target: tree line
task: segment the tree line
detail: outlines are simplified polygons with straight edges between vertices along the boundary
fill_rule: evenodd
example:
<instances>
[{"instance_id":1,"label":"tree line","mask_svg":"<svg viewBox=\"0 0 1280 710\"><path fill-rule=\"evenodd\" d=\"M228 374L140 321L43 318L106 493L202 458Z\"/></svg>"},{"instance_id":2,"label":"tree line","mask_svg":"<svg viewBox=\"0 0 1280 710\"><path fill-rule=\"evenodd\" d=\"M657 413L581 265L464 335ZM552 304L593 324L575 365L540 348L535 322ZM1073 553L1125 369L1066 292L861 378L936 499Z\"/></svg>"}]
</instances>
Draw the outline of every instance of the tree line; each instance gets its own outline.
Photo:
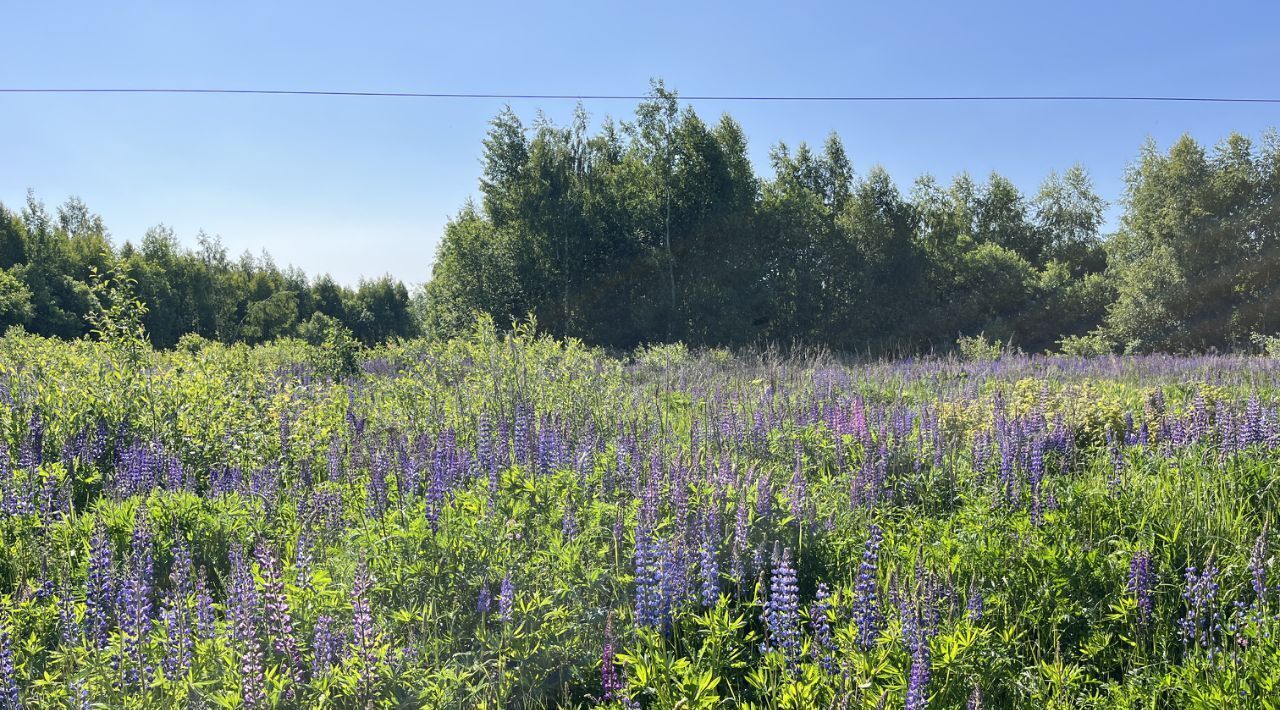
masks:
<instances>
[{"instance_id":1,"label":"tree line","mask_svg":"<svg viewBox=\"0 0 1280 710\"><path fill-rule=\"evenodd\" d=\"M195 249L183 247L170 227L150 228L137 245L128 241L115 247L100 216L93 214L81 200L72 198L52 212L30 193L23 208L15 212L0 204L0 328L18 326L39 335L75 338L89 334L89 317L97 306L93 281L111 272L130 277L135 295L147 306L143 321L147 335L155 347L172 347L187 333L213 340L254 343L285 337L300 337L320 343L336 333L372 344L396 337L412 337L419 331L406 285L387 276L360 282L354 289L339 284L327 275L311 278L296 268L279 268L269 255L231 258L219 240L200 233Z\"/></svg>"},{"instance_id":2,"label":"tree line","mask_svg":"<svg viewBox=\"0 0 1280 710\"><path fill-rule=\"evenodd\" d=\"M593 132L582 109L563 127L541 117L529 127L508 108L494 119L485 141L480 201L466 203L447 226L426 291L423 331L443 337L468 327L477 311L504 322L532 314L540 329L619 349L659 340L730 346L767 342L820 344L843 351L902 353L949 347L960 337L979 335L1034 350L1090 344L1093 348L1195 350L1244 346L1252 334L1279 331L1280 140L1270 131L1258 145L1235 133L1210 151L1185 136L1164 152L1148 141L1128 173L1117 233L1102 234L1106 205L1081 166L1048 175L1034 195L1026 195L998 173L981 182L963 173L945 184L928 175L916 179L905 196L880 166L859 175L835 133L821 147L776 145L771 151L772 177L754 173L742 127L726 114L711 126L658 81L631 121L606 120Z\"/></svg>"},{"instance_id":3,"label":"tree line","mask_svg":"<svg viewBox=\"0 0 1280 710\"><path fill-rule=\"evenodd\" d=\"M1164 151L1149 140L1127 173L1117 230L1103 235L1105 203L1081 166L1048 175L1034 194L1025 194L998 173L978 181L964 173L945 183L925 174L904 193L882 167L859 173L834 132L821 146L775 144L770 153L772 176L759 176L748 158L744 130L727 113L710 125L657 81L630 121L603 120L593 132L581 107L567 126L540 118L527 127L509 108L495 117L485 140L479 201L468 201L446 226L426 288L415 296L389 275L351 287L276 265L269 255L231 258L218 240L200 233L195 248L184 247L169 227L154 227L137 243L114 245L101 219L74 197L52 212L32 195L18 212L0 205L0 328L17 325L41 335L75 338L89 333L86 317L95 308L94 275L115 269L130 277L147 310L143 324L154 346L173 347L185 333L223 341L256 343L287 336L322 342L335 333L369 344L414 336L447 337L470 328L479 312L505 324L532 316L542 331L616 349L672 340L703 346L820 345L849 353L900 354L952 348L958 338L978 336L1030 350L1190 351L1247 346L1251 338L1280 332L1280 139L1273 130L1256 143L1236 133L1209 150L1186 135Z\"/></svg>"}]
</instances>

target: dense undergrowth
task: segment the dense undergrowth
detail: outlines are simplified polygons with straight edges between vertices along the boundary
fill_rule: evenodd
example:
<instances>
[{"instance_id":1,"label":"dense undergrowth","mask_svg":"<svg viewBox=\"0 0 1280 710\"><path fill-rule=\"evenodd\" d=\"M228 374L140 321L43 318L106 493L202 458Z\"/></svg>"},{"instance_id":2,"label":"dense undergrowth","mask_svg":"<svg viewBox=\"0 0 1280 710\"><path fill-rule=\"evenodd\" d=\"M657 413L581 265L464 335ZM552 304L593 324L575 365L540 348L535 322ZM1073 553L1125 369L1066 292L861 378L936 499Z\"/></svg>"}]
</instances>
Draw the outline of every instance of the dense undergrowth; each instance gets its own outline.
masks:
<instances>
[{"instance_id":1,"label":"dense undergrowth","mask_svg":"<svg viewBox=\"0 0 1280 710\"><path fill-rule=\"evenodd\" d=\"M483 320L469 337L446 342L410 342L368 352L353 375L341 375L323 349L289 342L254 348L195 342L170 353L88 341L64 342L11 333L0 340L0 591L0 707L485 707L625 705L648 707L1274 707L1280 681L1280 576L1274 568L1280 361L1245 357L1005 358L983 363L931 360L846 364L831 360L653 350L629 362L520 330L504 336Z\"/></svg>"}]
</instances>

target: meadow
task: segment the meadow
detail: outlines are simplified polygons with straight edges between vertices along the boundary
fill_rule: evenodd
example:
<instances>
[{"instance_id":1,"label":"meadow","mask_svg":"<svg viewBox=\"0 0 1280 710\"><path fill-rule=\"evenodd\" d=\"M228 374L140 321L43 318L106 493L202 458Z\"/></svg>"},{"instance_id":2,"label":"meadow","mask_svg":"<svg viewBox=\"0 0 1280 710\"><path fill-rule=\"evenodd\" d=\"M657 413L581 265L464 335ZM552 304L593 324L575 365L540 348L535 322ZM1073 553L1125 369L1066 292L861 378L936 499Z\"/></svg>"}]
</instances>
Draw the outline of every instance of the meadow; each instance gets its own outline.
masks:
<instances>
[{"instance_id":1,"label":"meadow","mask_svg":"<svg viewBox=\"0 0 1280 710\"><path fill-rule=\"evenodd\" d=\"M826 356L649 348L625 358L482 320L468 335L447 341L407 341L336 359L332 349L289 340L253 347L186 339L164 352L125 337L64 341L9 332L0 346L0 708L307 707L1206 708L1280 706L1280 576L1274 568L1280 360L1241 356L1076 358L1010 355L974 362L937 358L859 363Z\"/></svg>"}]
</instances>

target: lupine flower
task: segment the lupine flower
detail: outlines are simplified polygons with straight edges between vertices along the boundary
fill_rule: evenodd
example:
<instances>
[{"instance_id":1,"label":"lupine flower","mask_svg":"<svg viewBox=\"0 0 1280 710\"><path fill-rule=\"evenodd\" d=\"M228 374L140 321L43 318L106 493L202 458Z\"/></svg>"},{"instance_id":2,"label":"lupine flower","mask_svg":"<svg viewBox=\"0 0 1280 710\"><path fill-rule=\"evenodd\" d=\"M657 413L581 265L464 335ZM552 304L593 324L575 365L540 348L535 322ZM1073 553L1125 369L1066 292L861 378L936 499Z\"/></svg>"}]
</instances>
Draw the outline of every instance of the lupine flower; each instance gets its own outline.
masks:
<instances>
[{"instance_id":1,"label":"lupine flower","mask_svg":"<svg viewBox=\"0 0 1280 710\"><path fill-rule=\"evenodd\" d=\"M983 594L978 584L978 580L975 577L970 584L967 602L967 618L971 621L980 621L984 615L984 599Z\"/></svg>"},{"instance_id":2,"label":"lupine flower","mask_svg":"<svg viewBox=\"0 0 1280 710\"><path fill-rule=\"evenodd\" d=\"M830 620L828 616L831 608L829 587L824 583L819 583L816 592L815 602L810 609L810 616L814 640L814 653L823 669L828 673L834 673L836 669L835 655L837 648L832 636L832 630Z\"/></svg>"},{"instance_id":3,"label":"lupine flower","mask_svg":"<svg viewBox=\"0 0 1280 710\"><path fill-rule=\"evenodd\" d=\"M128 574L122 590L120 610L124 635L124 653L127 663L124 673L125 682L131 684L139 682L142 676L151 672L145 665L144 644L150 632L152 623L152 589L153 563L151 531L145 516L145 509L140 508L134 530L129 561Z\"/></svg>"},{"instance_id":4,"label":"lupine flower","mask_svg":"<svg viewBox=\"0 0 1280 710\"><path fill-rule=\"evenodd\" d=\"M787 657L789 666L794 668L798 658L800 647L800 637L798 603L798 590L795 571L792 565L790 548L786 548L779 556L775 552L773 570L770 585L770 594L764 608L764 622L767 632L767 649L772 650L779 650Z\"/></svg>"},{"instance_id":5,"label":"lupine flower","mask_svg":"<svg viewBox=\"0 0 1280 710\"><path fill-rule=\"evenodd\" d=\"M342 644L340 637L334 631L334 619L327 615L319 615L316 621L312 646L312 675L319 675L334 665L338 662Z\"/></svg>"},{"instance_id":6,"label":"lupine flower","mask_svg":"<svg viewBox=\"0 0 1280 710\"><path fill-rule=\"evenodd\" d=\"M481 614L486 614L490 612L492 603L492 597L489 583L486 579L482 584L477 599L477 611Z\"/></svg>"},{"instance_id":7,"label":"lupine flower","mask_svg":"<svg viewBox=\"0 0 1280 710\"><path fill-rule=\"evenodd\" d=\"M114 613L114 603L116 595L111 546L105 529L100 520L96 522L90 545L91 549L87 575L86 594L86 634L96 648L100 648L106 645Z\"/></svg>"},{"instance_id":8,"label":"lupine flower","mask_svg":"<svg viewBox=\"0 0 1280 710\"><path fill-rule=\"evenodd\" d=\"M500 586L499 599L499 619L503 622L507 622L511 620L514 597L514 588L509 572L504 577Z\"/></svg>"},{"instance_id":9,"label":"lupine flower","mask_svg":"<svg viewBox=\"0 0 1280 710\"><path fill-rule=\"evenodd\" d=\"M190 596L194 589L194 571L191 556L185 545L178 543L173 550L174 561L170 573L170 590L165 599L161 615L166 632L165 654L161 665L167 678L177 678L185 673L191 666L194 653L190 607Z\"/></svg>"},{"instance_id":10,"label":"lupine flower","mask_svg":"<svg viewBox=\"0 0 1280 710\"><path fill-rule=\"evenodd\" d=\"M264 655L262 650L259 599L257 587L242 549L237 547L230 550L231 576L229 595L229 617L232 638L240 655L241 698L245 708L254 708L264 705L266 700L265 688L266 684Z\"/></svg>"},{"instance_id":11,"label":"lupine flower","mask_svg":"<svg viewBox=\"0 0 1280 710\"><path fill-rule=\"evenodd\" d=\"M983 706L983 699L980 686L975 685L970 695L966 706L966 710L982 710Z\"/></svg>"},{"instance_id":12,"label":"lupine flower","mask_svg":"<svg viewBox=\"0 0 1280 710\"><path fill-rule=\"evenodd\" d=\"M1139 618L1139 624L1145 627L1150 623L1153 610L1154 573L1151 567L1152 562L1150 553L1145 551L1138 551L1132 555L1127 583L1127 591L1137 599Z\"/></svg>"},{"instance_id":13,"label":"lupine flower","mask_svg":"<svg viewBox=\"0 0 1280 710\"><path fill-rule=\"evenodd\" d=\"M611 613L606 620L604 635L604 642L601 657L601 666L603 698L606 702L620 698L623 689L623 685L617 669L614 648L613 625L613 618Z\"/></svg>"},{"instance_id":14,"label":"lupine flower","mask_svg":"<svg viewBox=\"0 0 1280 710\"><path fill-rule=\"evenodd\" d=\"M274 650L282 658L286 668L291 673L293 683L286 691L286 697L293 698L294 685L306 682L299 647L296 637L280 564L272 549L260 541L255 552L263 582L262 598L264 603L264 614L265 628Z\"/></svg>"},{"instance_id":15,"label":"lupine flower","mask_svg":"<svg viewBox=\"0 0 1280 710\"><path fill-rule=\"evenodd\" d=\"M701 599L703 606L709 607L714 606L719 596L719 570L717 548L719 533L719 525L715 515L714 505L704 514L702 543L700 551L699 566L701 585Z\"/></svg>"},{"instance_id":16,"label":"lupine flower","mask_svg":"<svg viewBox=\"0 0 1280 710\"><path fill-rule=\"evenodd\" d=\"M360 662L359 695L367 700L372 692L378 658L377 653L381 639L372 615L370 596L372 580L362 560L356 573L352 591L353 623L353 654Z\"/></svg>"},{"instance_id":17,"label":"lupine flower","mask_svg":"<svg viewBox=\"0 0 1280 710\"><path fill-rule=\"evenodd\" d=\"M931 673L928 642L918 644L913 655L905 703L905 710L924 710L927 706L928 688Z\"/></svg>"},{"instance_id":18,"label":"lupine flower","mask_svg":"<svg viewBox=\"0 0 1280 710\"><path fill-rule=\"evenodd\" d=\"M0 710L21 710L22 706L19 687L18 686L10 636L8 628L0 628Z\"/></svg>"},{"instance_id":19,"label":"lupine flower","mask_svg":"<svg viewBox=\"0 0 1280 710\"><path fill-rule=\"evenodd\" d=\"M746 580L744 553L749 544L749 518L750 508L747 502L747 489L744 485L739 492L736 508L730 577L740 585Z\"/></svg>"},{"instance_id":20,"label":"lupine flower","mask_svg":"<svg viewBox=\"0 0 1280 710\"><path fill-rule=\"evenodd\" d=\"M1186 614L1179 624L1184 643L1190 648L1197 647L1208 651L1211 658L1220 646L1223 629L1221 615L1217 607L1217 597L1219 588L1217 567L1210 563L1198 575L1195 567L1188 567L1185 576L1186 585L1183 594L1187 609Z\"/></svg>"},{"instance_id":21,"label":"lupine flower","mask_svg":"<svg viewBox=\"0 0 1280 710\"><path fill-rule=\"evenodd\" d=\"M196 579L195 587L196 609L196 630L201 639L212 639L215 634L215 620L213 599L208 589L206 570L202 568Z\"/></svg>"},{"instance_id":22,"label":"lupine flower","mask_svg":"<svg viewBox=\"0 0 1280 710\"><path fill-rule=\"evenodd\" d=\"M853 613L857 629L858 646L864 650L869 650L875 643L879 635L882 620L879 603L878 572L878 555L881 542L881 532L879 526L873 523L869 527L869 532L862 556L853 601Z\"/></svg>"}]
</instances>

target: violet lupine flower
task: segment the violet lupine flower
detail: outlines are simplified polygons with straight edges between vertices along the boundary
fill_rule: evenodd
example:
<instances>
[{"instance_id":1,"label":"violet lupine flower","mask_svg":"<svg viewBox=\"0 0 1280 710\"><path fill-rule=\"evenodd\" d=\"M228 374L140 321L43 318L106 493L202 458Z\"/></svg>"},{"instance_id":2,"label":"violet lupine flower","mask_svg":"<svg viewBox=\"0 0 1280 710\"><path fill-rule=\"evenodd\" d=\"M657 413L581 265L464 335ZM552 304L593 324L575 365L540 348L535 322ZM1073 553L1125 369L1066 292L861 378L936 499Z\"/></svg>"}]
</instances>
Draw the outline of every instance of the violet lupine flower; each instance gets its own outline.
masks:
<instances>
[{"instance_id":1,"label":"violet lupine flower","mask_svg":"<svg viewBox=\"0 0 1280 710\"><path fill-rule=\"evenodd\" d=\"M659 586L662 603L661 616L664 623L670 623L673 612L685 602L689 594L688 571L688 556L684 548L682 535L673 535L661 545L659 558L661 562L659 566L660 573Z\"/></svg>"},{"instance_id":2,"label":"violet lupine flower","mask_svg":"<svg viewBox=\"0 0 1280 710\"><path fill-rule=\"evenodd\" d=\"M736 508L730 576L740 586L746 579L744 554L749 544L749 521L750 507L747 500L747 489L745 484L739 491Z\"/></svg>"},{"instance_id":3,"label":"violet lupine flower","mask_svg":"<svg viewBox=\"0 0 1280 710\"><path fill-rule=\"evenodd\" d=\"M1043 523L1043 510L1041 498L1041 486L1045 470L1043 440L1037 436L1031 444L1029 482L1031 490L1031 519L1034 525L1039 525Z\"/></svg>"},{"instance_id":4,"label":"violet lupine flower","mask_svg":"<svg viewBox=\"0 0 1280 710\"><path fill-rule=\"evenodd\" d=\"M492 605L492 596L490 586L488 580L482 582L477 598L477 611L481 614L486 614L490 612Z\"/></svg>"},{"instance_id":5,"label":"violet lupine flower","mask_svg":"<svg viewBox=\"0 0 1280 710\"><path fill-rule=\"evenodd\" d=\"M512 617L512 610L514 599L514 587L509 573L507 573L501 582L499 594L499 619L503 622L509 622Z\"/></svg>"},{"instance_id":6,"label":"violet lupine flower","mask_svg":"<svg viewBox=\"0 0 1280 710\"><path fill-rule=\"evenodd\" d=\"M371 457L367 487L368 513L371 518L378 518L387 510L389 503L387 484L387 475L389 471L389 463L385 454L381 448L374 446Z\"/></svg>"},{"instance_id":7,"label":"violet lupine flower","mask_svg":"<svg viewBox=\"0 0 1280 710\"><path fill-rule=\"evenodd\" d=\"M1185 576L1185 587L1183 595L1187 608L1186 615L1179 623L1182 637L1188 648L1198 647L1208 651L1211 659L1221 644L1223 629L1221 615L1216 607L1219 588L1217 567L1210 563L1198 575L1195 567L1188 567Z\"/></svg>"},{"instance_id":8,"label":"violet lupine flower","mask_svg":"<svg viewBox=\"0 0 1280 710\"><path fill-rule=\"evenodd\" d=\"M571 500L566 500L563 511L561 533L565 540L571 540L578 535L578 523L573 504Z\"/></svg>"},{"instance_id":9,"label":"violet lupine flower","mask_svg":"<svg viewBox=\"0 0 1280 710\"><path fill-rule=\"evenodd\" d=\"M432 477L427 489L426 498L427 502L426 515L433 533L438 532L438 520L445 501L447 488L446 479L446 467L438 451L432 466Z\"/></svg>"},{"instance_id":10,"label":"violet lupine flower","mask_svg":"<svg viewBox=\"0 0 1280 710\"><path fill-rule=\"evenodd\" d=\"M647 511L647 504L641 509L635 532L635 581L636 585L635 622L639 627L659 627L662 623L661 574L659 570L660 555L659 548L652 536L651 520L652 514Z\"/></svg>"},{"instance_id":11,"label":"violet lupine flower","mask_svg":"<svg viewBox=\"0 0 1280 710\"><path fill-rule=\"evenodd\" d=\"M973 578L969 588L966 613L969 620L974 622L979 621L983 618L985 610L985 602L983 594L979 586L977 578Z\"/></svg>"},{"instance_id":12,"label":"violet lupine flower","mask_svg":"<svg viewBox=\"0 0 1280 710\"><path fill-rule=\"evenodd\" d=\"M928 689L931 674L929 650L927 641L917 645L912 657L912 661L905 703L905 710L923 710L927 707Z\"/></svg>"},{"instance_id":13,"label":"violet lupine flower","mask_svg":"<svg viewBox=\"0 0 1280 710\"><path fill-rule=\"evenodd\" d=\"M1138 551L1132 555L1127 583L1127 591L1136 597L1139 616L1139 625L1145 627L1151 622L1153 609L1154 573L1151 566L1152 561L1150 552L1145 551Z\"/></svg>"},{"instance_id":14,"label":"violet lupine flower","mask_svg":"<svg viewBox=\"0 0 1280 710\"><path fill-rule=\"evenodd\" d=\"M19 687L18 686L10 636L8 628L1 628L0 633L0 710L21 710L22 706Z\"/></svg>"},{"instance_id":15,"label":"violet lupine flower","mask_svg":"<svg viewBox=\"0 0 1280 710\"><path fill-rule=\"evenodd\" d=\"M1122 483L1125 466L1125 459L1117 441L1110 428L1106 429L1106 437L1112 468L1112 475L1107 482L1112 496L1118 495Z\"/></svg>"},{"instance_id":16,"label":"violet lupine flower","mask_svg":"<svg viewBox=\"0 0 1280 710\"><path fill-rule=\"evenodd\" d=\"M865 544L859 568L859 573L855 588L853 603L853 613L857 629L857 645L864 651L873 647L879 635L882 620L879 602L878 571L878 554L882 538L879 526L873 523L869 527L868 539Z\"/></svg>"},{"instance_id":17,"label":"violet lupine flower","mask_svg":"<svg viewBox=\"0 0 1280 710\"><path fill-rule=\"evenodd\" d=\"M170 589L160 615L166 629L165 654L161 664L167 678L174 679L184 675L191 666L194 654L194 640L192 635L190 607L190 596L194 589L194 572L191 556L185 545L178 543L173 549L174 560L170 574Z\"/></svg>"},{"instance_id":18,"label":"violet lupine flower","mask_svg":"<svg viewBox=\"0 0 1280 710\"><path fill-rule=\"evenodd\" d=\"M829 614L831 608L829 587L824 583L819 583L816 592L815 601L810 610L810 617L815 643L813 651L823 669L828 673L834 673L836 669L835 655L837 647L832 637L832 631Z\"/></svg>"},{"instance_id":19,"label":"violet lupine flower","mask_svg":"<svg viewBox=\"0 0 1280 710\"><path fill-rule=\"evenodd\" d=\"M144 675L149 675L151 669L145 666L145 642L150 633L153 619L152 596L153 560L151 531L145 517L145 509L140 508L134 530L130 554L127 577L122 589L120 613L124 635L124 656L128 663L124 671L124 679L127 684L137 684Z\"/></svg>"},{"instance_id":20,"label":"violet lupine flower","mask_svg":"<svg viewBox=\"0 0 1280 710\"><path fill-rule=\"evenodd\" d=\"M75 616L75 603L68 589L63 589L58 593L57 602L59 617L58 629L61 644L68 647L78 645L80 641L81 630Z\"/></svg>"},{"instance_id":21,"label":"violet lupine flower","mask_svg":"<svg viewBox=\"0 0 1280 710\"><path fill-rule=\"evenodd\" d=\"M334 630L334 621L332 617L327 615L321 615L316 618L312 647L312 676L318 676L333 666L338 662L342 641Z\"/></svg>"},{"instance_id":22,"label":"violet lupine flower","mask_svg":"<svg viewBox=\"0 0 1280 710\"><path fill-rule=\"evenodd\" d=\"M983 698L980 686L975 685L970 695L966 705L966 710L982 710L983 706Z\"/></svg>"},{"instance_id":23,"label":"violet lupine flower","mask_svg":"<svg viewBox=\"0 0 1280 710\"><path fill-rule=\"evenodd\" d=\"M603 695L602 699L606 702L621 698L623 685L617 669L614 647L613 622L612 614L610 614L606 621L601 659L601 670Z\"/></svg>"},{"instance_id":24,"label":"violet lupine flower","mask_svg":"<svg viewBox=\"0 0 1280 710\"><path fill-rule=\"evenodd\" d=\"M196 579L195 588L196 610L195 608L196 631L201 639L212 639L215 635L215 619L213 599L208 589L206 569L202 568Z\"/></svg>"},{"instance_id":25,"label":"violet lupine flower","mask_svg":"<svg viewBox=\"0 0 1280 710\"><path fill-rule=\"evenodd\" d=\"M230 551L231 575L229 594L229 618L232 638L240 655L241 697L245 708L254 708L264 705L266 701L265 663L260 635L261 625L258 591L243 550L237 546Z\"/></svg>"},{"instance_id":26,"label":"violet lupine flower","mask_svg":"<svg viewBox=\"0 0 1280 710\"><path fill-rule=\"evenodd\" d=\"M800 645L800 636L798 602L798 590L795 571L791 561L791 553L788 547L779 555L775 554L770 586L770 594L764 609L764 622L767 632L767 650L780 650L786 657L790 668L794 669L798 660Z\"/></svg>"},{"instance_id":27,"label":"violet lupine flower","mask_svg":"<svg viewBox=\"0 0 1280 710\"><path fill-rule=\"evenodd\" d=\"M264 603L265 629L272 643L274 651L281 656L287 669L291 674L293 682L286 690L286 697L291 698L295 690L294 686L305 682L305 676L286 593L280 563L269 546L260 541L255 552L263 582L262 598Z\"/></svg>"},{"instance_id":28,"label":"violet lupine flower","mask_svg":"<svg viewBox=\"0 0 1280 710\"><path fill-rule=\"evenodd\" d=\"M111 545L102 522L98 519L91 539L86 588L86 634L95 648L105 647L111 628L116 594Z\"/></svg>"},{"instance_id":29,"label":"violet lupine flower","mask_svg":"<svg viewBox=\"0 0 1280 710\"><path fill-rule=\"evenodd\" d=\"M701 599L703 606L708 607L714 606L719 596L719 569L717 547L719 532L714 505L707 510L704 516L702 541L699 560L699 571L701 583Z\"/></svg>"},{"instance_id":30,"label":"violet lupine flower","mask_svg":"<svg viewBox=\"0 0 1280 710\"><path fill-rule=\"evenodd\" d=\"M359 696L366 699L371 695L378 661L377 655L380 636L372 615L370 595L372 580L362 559L356 572L352 592L353 622L353 655L360 663L358 687Z\"/></svg>"}]
</instances>

